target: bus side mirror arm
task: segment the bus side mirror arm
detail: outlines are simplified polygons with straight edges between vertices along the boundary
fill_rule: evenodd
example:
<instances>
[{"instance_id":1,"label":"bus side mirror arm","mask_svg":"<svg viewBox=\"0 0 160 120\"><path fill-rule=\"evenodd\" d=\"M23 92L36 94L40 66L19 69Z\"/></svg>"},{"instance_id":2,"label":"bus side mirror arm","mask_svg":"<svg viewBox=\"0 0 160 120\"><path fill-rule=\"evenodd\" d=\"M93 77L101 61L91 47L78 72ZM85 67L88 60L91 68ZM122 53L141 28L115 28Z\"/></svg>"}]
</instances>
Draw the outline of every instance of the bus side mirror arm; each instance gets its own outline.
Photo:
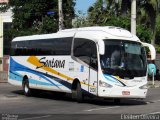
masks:
<instances>
[{"instance_id":1,"label":"bus side mirror arm","mask_svg":"<svg viewBox=\"0 0 160 120\"><path fill-rule=\"evenodd\" d=\"M142 41L142 43L144 47L148 47L151 53L151 60L155 60L156 58L156 51L154 46L150 44L146 43L143 43Z\"/></svg>"}]
</instances>

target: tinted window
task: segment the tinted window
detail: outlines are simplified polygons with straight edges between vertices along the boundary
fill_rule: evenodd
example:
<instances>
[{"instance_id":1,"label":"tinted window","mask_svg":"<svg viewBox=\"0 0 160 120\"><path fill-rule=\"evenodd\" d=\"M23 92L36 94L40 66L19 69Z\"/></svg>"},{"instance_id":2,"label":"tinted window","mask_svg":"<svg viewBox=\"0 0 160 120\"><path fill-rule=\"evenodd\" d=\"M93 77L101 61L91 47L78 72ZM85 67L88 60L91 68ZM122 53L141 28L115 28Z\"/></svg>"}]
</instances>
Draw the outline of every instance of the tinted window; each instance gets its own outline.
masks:
<instances>
[{"instance_id":1,"label":"tinted window","mask_svg":"<svg viewBox=\"0 0 160 120\"><path fill-rule=\"evenodd\" d=\"M105 46L105 54L100 56L100 58L102 70L105 74L108 74L121 77L123 79L126 77L130 78L128 79L132 79L135 77L141 77L146 75L147 66L146 61L145 49L143 47L140 43L131 41L123 40L110 40L106 39L108 40L104 40Z\"/></svg>"},{"instance_id":2,"label":"tinted window","mask_svg":"<svg viewBox=\"0 0 160 120\"><path fill-rule=\"evenodd\" d=\"M96 44L92 41L86 39L76 38L74 41L74 50L73 52L74 56L78 58L92 67L97 69L97 53Z\"/></svg>"},{"instance_id":3,"label":"tinted window","mask_svg":"<svg viewBox=\"0 0 160 120\"><path fill-rule=\"evenodd\" d=\"M85 39L77 39L76 37L74 44L74 56L80 59L84 62L88 64L89 64L90 60L90 55L91 54L90 43L89 45L90 41Z\"/></svg>"},{"instance_id":4,"label":"tinted window","mask_svg":"<svg viewBox=\"0 0 160 120\"><path fill-rule=\"evenodd\" d=\"M95 69L98 69L98 65L97 56L97 48L95 43L93 42L90 43L91 53L91 57L90 66Z\"/></svg>"},{"instance_id":5,"label":"tinted window","mask_svg":"<svg viewBox=\"0 0 160 120\"><path fill-rule=\"evenodd\" d=\"M22 42L12 42L11 49L11 55L22 55L22 53L25 54L27 54L23 52L26 52L26 42L24 41L20 41Z\"/></svg>"},{"instance_id":6,"label":"tinted window","mask_svg":"<svg viewBox=\"0 0 160 120\"><path fill-rule=\"evenodd\" d=\"M11 54L14 55L21 56L25 55L23 56L31 55L29 56L35 55L33 56L42 55L70 55L71 51L72 38L58 38L56 39L51 39L35 40L23 41L17 42L13 42L12 45L12 50Z\"/></svg>"}]
</instances>

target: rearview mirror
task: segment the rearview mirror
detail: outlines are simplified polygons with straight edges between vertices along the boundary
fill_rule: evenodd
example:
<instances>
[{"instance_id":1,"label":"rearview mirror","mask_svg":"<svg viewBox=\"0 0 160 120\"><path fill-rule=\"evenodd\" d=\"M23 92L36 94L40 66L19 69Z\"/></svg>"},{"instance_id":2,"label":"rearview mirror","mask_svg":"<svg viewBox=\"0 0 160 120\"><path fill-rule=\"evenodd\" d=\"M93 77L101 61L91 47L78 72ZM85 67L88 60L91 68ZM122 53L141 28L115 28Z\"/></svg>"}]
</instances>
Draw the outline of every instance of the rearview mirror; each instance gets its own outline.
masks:
<instances>
[{"instance_id":1,"label":"rearview mirror","mask_svg":"<svg viewBox=\"0 0 160 120\"><path fill-rule=\"evenodd\" d=\"M105 45L103 40L99 40L98 43L99 54L102 55L104 55L105 51Z\"/></svg>"},{"instance_id":2,"label":"rearview mirror","mask_svg":"<svg viewBox=\"0 0 160 120\"><path fill-rule=\"evenodd\" d=\"M146 43L142 43L142 44L144 47L148 47L150 51L151 55L151 60L155 60L156 58L156 51L154 46L150 44Z\"/></svg>"}]
</instances>

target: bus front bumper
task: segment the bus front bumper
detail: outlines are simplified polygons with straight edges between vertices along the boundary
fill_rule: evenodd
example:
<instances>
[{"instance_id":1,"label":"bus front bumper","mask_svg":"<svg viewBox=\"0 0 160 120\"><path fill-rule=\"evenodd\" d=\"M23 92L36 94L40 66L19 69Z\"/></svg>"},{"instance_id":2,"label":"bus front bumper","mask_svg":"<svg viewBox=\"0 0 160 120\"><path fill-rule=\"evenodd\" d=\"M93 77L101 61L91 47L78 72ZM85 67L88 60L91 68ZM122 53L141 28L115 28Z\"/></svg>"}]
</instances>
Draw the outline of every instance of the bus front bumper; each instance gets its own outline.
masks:
<instances>
[{"instance_id":1,"label":"bus front bumper","mask_svg":"<svg viewBox=\"0 0 160 120\"><path fill-rule=\"evenodd\" d=\"M113 88L115 89L111 88L101 88L100 90L99 88L98 95L99 97L108 98L130 98L141 99L146 98L147 94L148 89L147 91L147 89L133 88L118 88L120 89L116 88L118 89Z\"/></svg>"}]
</instances>

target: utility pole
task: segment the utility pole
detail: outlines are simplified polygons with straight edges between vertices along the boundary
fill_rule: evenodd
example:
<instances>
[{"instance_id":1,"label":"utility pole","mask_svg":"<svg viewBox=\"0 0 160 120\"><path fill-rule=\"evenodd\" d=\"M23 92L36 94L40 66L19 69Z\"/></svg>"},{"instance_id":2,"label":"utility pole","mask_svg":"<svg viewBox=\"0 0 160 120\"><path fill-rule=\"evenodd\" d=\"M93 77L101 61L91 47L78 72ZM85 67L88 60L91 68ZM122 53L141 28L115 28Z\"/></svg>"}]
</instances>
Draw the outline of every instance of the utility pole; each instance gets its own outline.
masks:
<instances>
[{"instance_id":1,"label":"utility pole","mask_svg":"<svg viewBox=\"0 0 160 120\"><path fill-rule=\"evenodd\" d=\"M132 0L131 7L131 33L136 35L136 0Z\"/></svg>"},{"instance_id":2,"label":"utility pole","mask_svg":"<svg viewBox=\"0 0 160 120\"><path fill-rule=\"evenodd\" d=\"M62 0L58 0L58 4L59 18L59 30L62 30L64 27L64 23L63 25L64 20L63 15L62 4Z\"/></svg>"}]
</instances>

